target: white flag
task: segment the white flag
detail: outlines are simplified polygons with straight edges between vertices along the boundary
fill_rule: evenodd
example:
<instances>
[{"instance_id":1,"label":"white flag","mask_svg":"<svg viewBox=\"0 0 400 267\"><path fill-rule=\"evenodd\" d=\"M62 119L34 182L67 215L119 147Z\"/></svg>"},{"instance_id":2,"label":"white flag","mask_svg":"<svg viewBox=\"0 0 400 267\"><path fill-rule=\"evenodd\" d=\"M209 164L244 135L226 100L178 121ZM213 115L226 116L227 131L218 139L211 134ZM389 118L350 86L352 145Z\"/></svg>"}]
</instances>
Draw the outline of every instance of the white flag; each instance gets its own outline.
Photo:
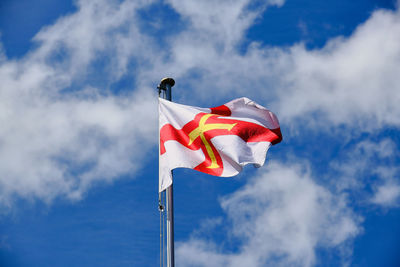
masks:
<instances>
[{"instance_id":1,"label":"white flag","mask_svg":"<svg viewBox=\"0 0 400 267\"><path fill-rule=\"evenodd\" d=\"M178 104L159 98L159 120L160 142L159 171L159 192L163 191L172 184L171 170L182 167L189 168L216 176L228 177L238 174L244 165L251 163L258 167L264 164L267 151L271 145L278 143L282 140L279 123L275 115L270 111L247 98L240 98L215 108L200 108Z\"/></svg>"}]
</instances>

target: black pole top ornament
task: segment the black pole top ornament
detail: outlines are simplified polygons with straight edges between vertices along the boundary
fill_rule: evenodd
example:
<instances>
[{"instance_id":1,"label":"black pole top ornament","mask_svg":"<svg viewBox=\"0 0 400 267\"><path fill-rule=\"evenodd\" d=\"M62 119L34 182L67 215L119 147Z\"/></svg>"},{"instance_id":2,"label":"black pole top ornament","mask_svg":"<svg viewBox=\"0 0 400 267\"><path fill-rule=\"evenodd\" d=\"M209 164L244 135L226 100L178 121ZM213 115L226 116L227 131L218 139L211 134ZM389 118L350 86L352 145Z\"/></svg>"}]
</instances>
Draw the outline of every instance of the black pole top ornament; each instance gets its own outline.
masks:
<instances>
[{"instance_id":1,"label":"black pole top ornament","mask_svg":"<svg viewBox=\"0 0 400 267\"><path fill-rule=\"evenodd\" d=\"M173 78L172 78L166 77L168 78L163 78L160 83L158 87L158 89L163 90L167 90L166 85L170 85L172 88L175 84L175 82Z\"/></svg>"}]
</instances>

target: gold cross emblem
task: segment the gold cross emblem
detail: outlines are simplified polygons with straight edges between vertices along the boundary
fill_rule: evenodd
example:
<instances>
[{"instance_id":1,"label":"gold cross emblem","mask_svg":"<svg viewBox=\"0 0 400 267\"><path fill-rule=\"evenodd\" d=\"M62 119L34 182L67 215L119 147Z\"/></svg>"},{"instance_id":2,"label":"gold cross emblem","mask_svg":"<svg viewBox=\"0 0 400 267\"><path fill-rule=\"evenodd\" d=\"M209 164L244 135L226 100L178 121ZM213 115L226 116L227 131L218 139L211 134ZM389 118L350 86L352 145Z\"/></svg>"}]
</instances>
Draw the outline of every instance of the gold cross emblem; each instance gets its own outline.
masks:
<instances>
[{"instance_id":1,"label":"gold cross emblem","mask_svg":"<svg viewBox=\"0 0 400 267\"><path fill-rule=\"evenodd\" d=\"M212 130L220 129L224 129L230 131L237 123L232 124L214 123L206 124L206 122L210 117L215 116L219 116L221 115L211 114L204 114L200 119L198 127L191 131L189 134L190 141L189 142L189 146L200 136L201 140L205 146L208 154L211 160L211 165L206 168L214 169L220 167L218 164L215 156L211 146L209 142L206 138L204 134L206 132Z\"/></svg>"}]
</instances>

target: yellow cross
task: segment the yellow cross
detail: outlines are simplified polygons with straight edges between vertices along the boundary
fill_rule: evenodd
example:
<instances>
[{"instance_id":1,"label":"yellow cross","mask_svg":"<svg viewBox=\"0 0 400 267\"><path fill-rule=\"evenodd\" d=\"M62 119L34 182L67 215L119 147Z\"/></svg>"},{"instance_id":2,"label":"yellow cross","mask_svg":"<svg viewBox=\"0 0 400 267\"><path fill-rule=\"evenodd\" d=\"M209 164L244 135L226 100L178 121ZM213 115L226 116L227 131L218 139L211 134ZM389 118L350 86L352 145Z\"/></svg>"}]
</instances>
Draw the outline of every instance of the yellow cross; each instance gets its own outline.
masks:
<instances>
[{"instance_id":1,"label":"yellow cross","mask_svg":"<svg viewBox=\"0 0 400 267\"><path fill-rule=\"evenodd\" d=\"M211 165L206 168L214 169L220 167L217 162L216 158L214 154L211 146L203 134L207 131L217 129L225 129L230 131L237 123L231 124L224 124L220 123L216 124L205 124L205 123L209 117L214 116L218 116L220 115L212 114L205 114L205 115L201 117L198 127L193 130L189 133L189 136L190 140L188 145L190 145L200 136L201 139L206 148L207 152L210 157L211 161Z\"/></svg>"}]
</instances>

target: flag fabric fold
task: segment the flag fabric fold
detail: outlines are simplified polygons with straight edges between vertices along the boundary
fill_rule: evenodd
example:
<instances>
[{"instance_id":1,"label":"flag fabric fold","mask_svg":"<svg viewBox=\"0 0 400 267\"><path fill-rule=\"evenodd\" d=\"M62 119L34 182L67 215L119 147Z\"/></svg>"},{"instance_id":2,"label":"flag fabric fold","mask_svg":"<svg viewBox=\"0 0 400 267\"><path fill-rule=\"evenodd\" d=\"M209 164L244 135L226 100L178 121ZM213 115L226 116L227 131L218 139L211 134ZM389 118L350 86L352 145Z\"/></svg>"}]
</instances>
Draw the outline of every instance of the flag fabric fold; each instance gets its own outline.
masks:
<instances>
[{"instance_id":1,"label":"flag fabric fold","mask_svg":"<svg viewBox=\"0 0 400 267\"><path fill-rule=\"evenodd\" d=\"M172 176L171 171L176 168L189 168L212 175L224 177L234 176L240 172L245 164L253 164L257 167L264 165L267 152L270 146L279 143L282 139L278 118L269 110L247 98L243 97L231 101L221 106L213 108L200 108L175 103L159 98L159 132L160 136L159 177L159 191L161 192L172 184Z\"/></svg>"}]
</instances>

